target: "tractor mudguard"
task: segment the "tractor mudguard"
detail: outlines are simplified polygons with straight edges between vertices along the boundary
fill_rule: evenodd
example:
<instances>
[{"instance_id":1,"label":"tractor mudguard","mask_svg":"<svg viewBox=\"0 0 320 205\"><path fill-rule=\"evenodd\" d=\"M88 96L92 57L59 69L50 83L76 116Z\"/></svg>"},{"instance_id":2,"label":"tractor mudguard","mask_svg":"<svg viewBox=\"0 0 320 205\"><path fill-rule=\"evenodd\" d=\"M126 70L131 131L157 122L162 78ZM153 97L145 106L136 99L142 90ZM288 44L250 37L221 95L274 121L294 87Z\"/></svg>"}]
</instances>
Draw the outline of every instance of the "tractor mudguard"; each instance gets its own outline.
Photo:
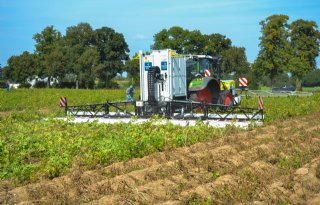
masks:
<instances>
[{"instance_id":1,"label":"tractor mudguard","mask_svg":"<svg viewBox=\"0 0 320 205\"><path fill-rule=\"evenodd\" d=\"M191 92L203 90L205 88L206 88L211 81L216 81L217 83L217 80L215 78L211 77L205 77L201 78L196 78L191 81L188 87L189 87L189 91Z\"/></svg>"}]
</instances>

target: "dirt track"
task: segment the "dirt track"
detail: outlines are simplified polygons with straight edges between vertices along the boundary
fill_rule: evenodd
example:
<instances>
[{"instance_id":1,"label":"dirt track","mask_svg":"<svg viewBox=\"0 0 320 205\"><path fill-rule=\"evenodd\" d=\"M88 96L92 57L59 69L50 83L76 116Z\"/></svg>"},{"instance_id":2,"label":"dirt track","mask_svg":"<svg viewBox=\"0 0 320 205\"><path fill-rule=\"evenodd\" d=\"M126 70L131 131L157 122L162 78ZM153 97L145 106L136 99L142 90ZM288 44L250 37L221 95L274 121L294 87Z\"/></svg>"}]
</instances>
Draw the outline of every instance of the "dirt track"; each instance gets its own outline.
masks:
<instances>
[{"instance_id":1,"label":"dirt track","mask_svg":"<svg viewBox=\"0 0 320 205\"><path fill-rule=\"evenodd\" d=\"M75 165L71 174L51 180L44 180L36 183L14 188L9 183L2 183L0 187L0 203L35 204L40 203L59 203L76 204L80 203L99 204L200 204L206 202L214 204L246 204L252 202L256 204L320 204L320 112L309 116L276 123L274 125L256 129L252 131L235 134L230 133L226 138L214 139L188 147L180 148L175 150L158 153L139 159L134 159L128 162L114 164L96 170L83 172L80 165Z\"/></svg>"}]
</instances>

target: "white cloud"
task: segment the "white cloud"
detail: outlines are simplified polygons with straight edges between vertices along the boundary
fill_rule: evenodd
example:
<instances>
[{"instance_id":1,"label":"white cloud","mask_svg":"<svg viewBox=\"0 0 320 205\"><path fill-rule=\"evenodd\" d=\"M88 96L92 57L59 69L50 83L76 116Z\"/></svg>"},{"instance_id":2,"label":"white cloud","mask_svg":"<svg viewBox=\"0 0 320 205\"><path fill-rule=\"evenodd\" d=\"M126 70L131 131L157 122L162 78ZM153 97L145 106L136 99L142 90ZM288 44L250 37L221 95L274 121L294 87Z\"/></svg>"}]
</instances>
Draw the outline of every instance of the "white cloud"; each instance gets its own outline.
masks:
<instances>
[{"instance_id":1,"label":"white cloud","mask_svg":"<svg viewBox=\"0 0 320 205\"><path fill-rule=\"evenodd\" d=\"M142 40L140 41L144 40L148 40L151 38L143 34L137 33L139 34L134 35L133 38L135 40Z\"/></svg>"}]
</instances>

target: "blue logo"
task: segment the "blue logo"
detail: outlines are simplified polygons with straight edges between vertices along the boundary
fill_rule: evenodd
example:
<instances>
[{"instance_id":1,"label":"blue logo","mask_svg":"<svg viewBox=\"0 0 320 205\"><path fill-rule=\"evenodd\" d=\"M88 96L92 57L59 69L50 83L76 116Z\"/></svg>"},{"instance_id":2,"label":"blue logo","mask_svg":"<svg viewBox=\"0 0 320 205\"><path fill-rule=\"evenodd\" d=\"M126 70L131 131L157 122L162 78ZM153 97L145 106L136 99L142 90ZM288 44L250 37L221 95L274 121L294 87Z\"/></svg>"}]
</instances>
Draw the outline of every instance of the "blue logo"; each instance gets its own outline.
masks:
<instances>
[{"instance_id":1,"label":"blue logo","mask_svg":"<svg viewBox=\"0 0 320 205\"><path fill-rule=\"evenodd\" d=\"M146 62L144 63L145 71L149 71L152 66L152 62Z\"/></svg>"},{"instance_id":2,"label":"blue logo","mask_svg":"<svg viewBox=\"0 0 320 205\"><path fill-rule=\"evenodd\" d=\"M167 62L166 61L162 61L161 64L161 70L167 70Z\"/></svg>"}]
</instances>

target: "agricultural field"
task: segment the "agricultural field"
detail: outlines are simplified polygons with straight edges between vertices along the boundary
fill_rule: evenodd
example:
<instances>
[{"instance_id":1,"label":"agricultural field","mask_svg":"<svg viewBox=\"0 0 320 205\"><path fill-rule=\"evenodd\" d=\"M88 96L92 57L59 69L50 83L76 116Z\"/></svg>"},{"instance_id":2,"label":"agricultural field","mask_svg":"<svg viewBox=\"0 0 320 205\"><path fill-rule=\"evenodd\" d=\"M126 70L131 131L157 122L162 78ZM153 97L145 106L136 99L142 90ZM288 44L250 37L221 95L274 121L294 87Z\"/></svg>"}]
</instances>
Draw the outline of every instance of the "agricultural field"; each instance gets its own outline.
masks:
<instances>
[{"instance_id":1,"label":"agricultural field","mask_svg":"<svg viewBox=\"0 0 320 205\"><path fill-rule=\"evenodd\" d=\"M266 119L264 127L252 127L248 130L242 130L232 126L221 129L211 127L200 122L194 127L181 127L170 124L155 126L152 122L140 125L134 124L100 124L96 123L80 124L72 124L52 119L57 116L63 116L63 110L57 106L60 97L67 97L69 105L75 104L98 103L108 100L125 100L125 90L19 89L8 93L0 90L0 204L30 203L69 204L83 203L100 204L164 204L231 204L235 203L278 204L320 204L320 174L320 93L315 93L312 97L264 98ZM257 98L243 99L243 106L257 107ZM139 94L137 90L136 99Z\"/></svg>"}]
</instances>

